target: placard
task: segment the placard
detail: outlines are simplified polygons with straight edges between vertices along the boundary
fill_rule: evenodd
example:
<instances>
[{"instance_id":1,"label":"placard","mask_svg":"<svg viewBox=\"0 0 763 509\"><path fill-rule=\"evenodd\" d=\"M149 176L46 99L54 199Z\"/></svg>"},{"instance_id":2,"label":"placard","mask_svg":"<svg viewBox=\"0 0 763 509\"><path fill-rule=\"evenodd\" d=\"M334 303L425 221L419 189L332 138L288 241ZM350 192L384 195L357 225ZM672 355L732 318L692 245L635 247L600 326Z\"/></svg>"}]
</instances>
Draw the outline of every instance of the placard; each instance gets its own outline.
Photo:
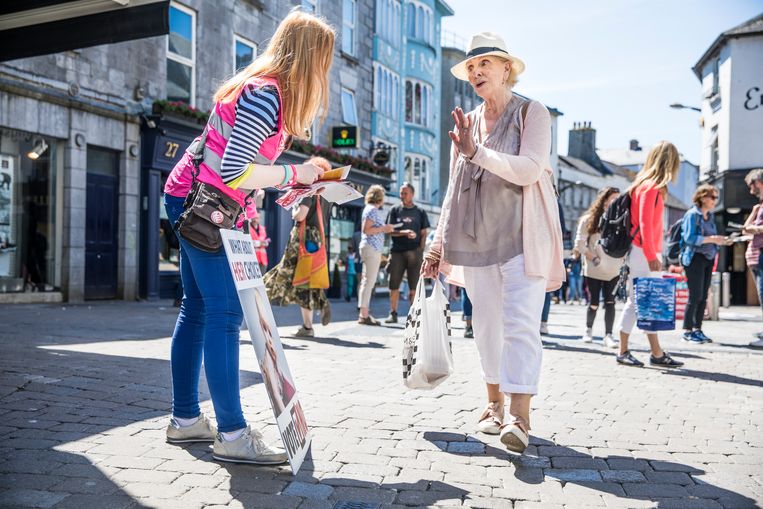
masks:
<instances>
[{"instance_id":1,"label":"placard","mask_svg":"<svg viewBox=\"0 0 763 509\"><path fill-rule=\"evenodd\" d=\"M230 230L221 230L223 243L254 349L284 447L287 452L292 472L296 475L304 459L311 442L311 435L298 396L295 384L289 369L270 304L268 299L251 237L241 232Z\"/></svg>"}]
</instances>

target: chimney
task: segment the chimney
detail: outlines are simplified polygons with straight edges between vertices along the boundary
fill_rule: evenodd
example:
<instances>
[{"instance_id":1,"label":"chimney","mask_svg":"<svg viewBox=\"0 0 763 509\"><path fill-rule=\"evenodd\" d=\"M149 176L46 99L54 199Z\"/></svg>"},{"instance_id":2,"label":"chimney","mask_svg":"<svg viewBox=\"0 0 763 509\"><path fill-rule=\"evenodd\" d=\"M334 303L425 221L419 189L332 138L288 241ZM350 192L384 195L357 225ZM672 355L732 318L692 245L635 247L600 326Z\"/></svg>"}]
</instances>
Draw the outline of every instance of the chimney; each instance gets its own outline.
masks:
<instances>
[{"instance_id":1,"label":"chimney","mask_svg":"<svg viewBox=\"0 0 763 509\"><path fill-rule=\"evenodd\" d=\"M611 173L602 163L596 152L596 131L591 125L591 121L585 122L573 122L573 129L569 131L568 156L580 159L605 174Z\"/></svg>"},{"instance_id":2,"label":"chimney","mask_svg":"<svg viewBox=\"0 0 763 509\"><path fill-rule=\"evenodd\" d=\"M631 139L629 143L629 147L631 151L641 151L642 149L637 139Z\"/></svg>"}]
</instances>

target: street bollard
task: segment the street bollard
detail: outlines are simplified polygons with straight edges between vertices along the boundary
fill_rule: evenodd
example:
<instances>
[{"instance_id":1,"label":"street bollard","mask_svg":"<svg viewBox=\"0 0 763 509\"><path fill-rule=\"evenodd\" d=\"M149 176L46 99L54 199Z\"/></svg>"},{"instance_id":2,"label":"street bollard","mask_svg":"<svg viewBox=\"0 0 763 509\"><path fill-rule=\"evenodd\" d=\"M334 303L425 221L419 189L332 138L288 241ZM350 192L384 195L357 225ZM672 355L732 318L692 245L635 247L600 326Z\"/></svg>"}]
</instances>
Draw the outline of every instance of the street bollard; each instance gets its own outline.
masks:
<instances>
[{"instance_id":1,"label":"street bollard","mask_svg":"<svg viewBox=\"0 0 763 509\"><path fill-rule=\"evenodd\" d=\"M711 286L712 294L710 314L710 319L717 321L719 316L719 312L721 292L721 274L718 272L713 272L711 278Z\"/></svg>"},{"instance_id":2,"label":"street bollard","mask_svg":"<svg viewBox=\"0 0 763 509\"><path fill-rule=\"evenodd\" d=\"M731 304L730 303L731 296L730 289L730 272L722 272L722 300L724 308L729 308Z\"/></svg>"}]
</instances>

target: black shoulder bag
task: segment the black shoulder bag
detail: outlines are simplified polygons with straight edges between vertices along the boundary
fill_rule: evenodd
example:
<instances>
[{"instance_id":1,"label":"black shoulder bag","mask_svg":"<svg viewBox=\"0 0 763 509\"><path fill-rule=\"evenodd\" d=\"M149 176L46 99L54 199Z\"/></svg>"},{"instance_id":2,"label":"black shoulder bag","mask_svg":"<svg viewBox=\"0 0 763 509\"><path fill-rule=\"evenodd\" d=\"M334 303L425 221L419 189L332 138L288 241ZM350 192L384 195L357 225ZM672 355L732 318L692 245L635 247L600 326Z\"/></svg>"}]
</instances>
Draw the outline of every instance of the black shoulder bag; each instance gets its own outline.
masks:
<instances>
[{"instance_id":1,"label":"black shoulder bag","mask_svg":"<svg viewBox=\"0 0 763 509\"><path fill-rule=\"evenodd\" d=\"M207 128L205 128L192 159L193 166L192 170L193 182L192 187L184 202L184 210L174 225L175 232L191 245L205 252L217 252L222 246L222 240L219 229L233 229L238 216L242 213L242 209L238 202L213 185L199 181L197 177L200 171L199 167L203 159L204 150L207 133ZM246 197L247 203L256 190L252 190Z\"/></svg>"}]
</instances>

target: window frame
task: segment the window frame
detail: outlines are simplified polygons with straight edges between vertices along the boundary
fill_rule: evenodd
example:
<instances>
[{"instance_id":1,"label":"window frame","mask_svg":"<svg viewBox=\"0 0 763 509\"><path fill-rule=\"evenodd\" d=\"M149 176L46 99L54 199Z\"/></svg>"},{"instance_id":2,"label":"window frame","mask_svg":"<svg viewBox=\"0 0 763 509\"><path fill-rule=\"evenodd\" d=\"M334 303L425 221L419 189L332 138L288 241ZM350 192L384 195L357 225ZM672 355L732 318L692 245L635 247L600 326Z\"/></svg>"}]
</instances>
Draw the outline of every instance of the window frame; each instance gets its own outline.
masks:
<instances>
[{"instance_id":1,"label":"window frame","mask_svg":"<svg viewBox=\"0 0 763 509\"><path fill-rule=\"evenodd\" d=\"M405 87L406 111L405 122L417 126L427 128L432 128L434 124L433 111L431 102L434 94L434 87L430 84L424 81L413 78L405 78ZM407 103L408 99L408 84L410 83L411 99L411 107L409 108ZM420 90L417 101L416 89ZM410 121L408 116L410 112Z\"/></svg>"},{"instance_id":2,"label":"window frame","mask_svg":"<svg viewBox=\"0 0 763 509\"><path fill-rule=\"evenodd\" d=\"M341 51L350 56L355 57L356 53L357 15L358 15L357 0L342 0L342 34ZM345 16L345 3L348 2L352 4L352 24L349 23ZM351 46L350 51L345 50L346 33L350 31L352 36L351 41Z\"/></svg>"},{"instance_id":3,"label":"window frame","mask_svg":"<svg viewBox=\"0 0 763 509\"><path fill-rule=\"evenodd\" d=\"M234 34L233 43L233 65L234 69L233 72L236 73L241 69L237 68L236 69L237 50L237 45L239 42L243 44L252 48L253 54L252 61L257 58L258 47L257 43L237 34Z\"/></svg>"},{"instance_id":4,"label":"window frame","mask_svg":"<svg viewBox=\"0 0 763 509\"><path fill-rule=\"evenodd\" d=\"M313 14L319 14L319 0L301 0L300 6L303 10L306 8L310 8L310 11L304 11Z\"/></svg>"},{"instance_id":5,"label":"window frame","mask_svg":"<svg viewBox=\"0 0 763 509\"><path fill-rule=\"evenodd\" d=\"M175 53L170 50L169 44L171 32L167 34L165 47L166 51L166 59L185 65L191 68L191 85L189 106L195 106L196 100L196 42L197 32L196 28L197 18L197 12L186 6L173 1L170 4L170 9L174 8L181 12L191 16L191 50L192 56L190 60L186 57Z\"/></svg>"},{"instance_id":6,"label":"window frame","mask_svg":"<svg viewBox=\"0 0 763 509\"><path fill-rule=\"evenodd\" d=\"M406 37L424 42L429 45L434 46L433 38L434 32L434 14L430 6L415 0L406 0ZM411 28L414 30L411 34Z\"/></svg>"},{"instance_id":7,"label":"window frame","mask_svg":"<svg viewBox=\"0 0 763 509\"><path fill-rule=\"evenodd\" d=\"M352 126L359 126L359 120L358 116L357 103L355 99L355 92L348 88L342 86L340 93L340 100L342 119L343 125ZM345 107L344 100L345 92L351 97L354 117L355 117L355 123L348 122L345 117Z\"/></svg>"}]
</instances>

